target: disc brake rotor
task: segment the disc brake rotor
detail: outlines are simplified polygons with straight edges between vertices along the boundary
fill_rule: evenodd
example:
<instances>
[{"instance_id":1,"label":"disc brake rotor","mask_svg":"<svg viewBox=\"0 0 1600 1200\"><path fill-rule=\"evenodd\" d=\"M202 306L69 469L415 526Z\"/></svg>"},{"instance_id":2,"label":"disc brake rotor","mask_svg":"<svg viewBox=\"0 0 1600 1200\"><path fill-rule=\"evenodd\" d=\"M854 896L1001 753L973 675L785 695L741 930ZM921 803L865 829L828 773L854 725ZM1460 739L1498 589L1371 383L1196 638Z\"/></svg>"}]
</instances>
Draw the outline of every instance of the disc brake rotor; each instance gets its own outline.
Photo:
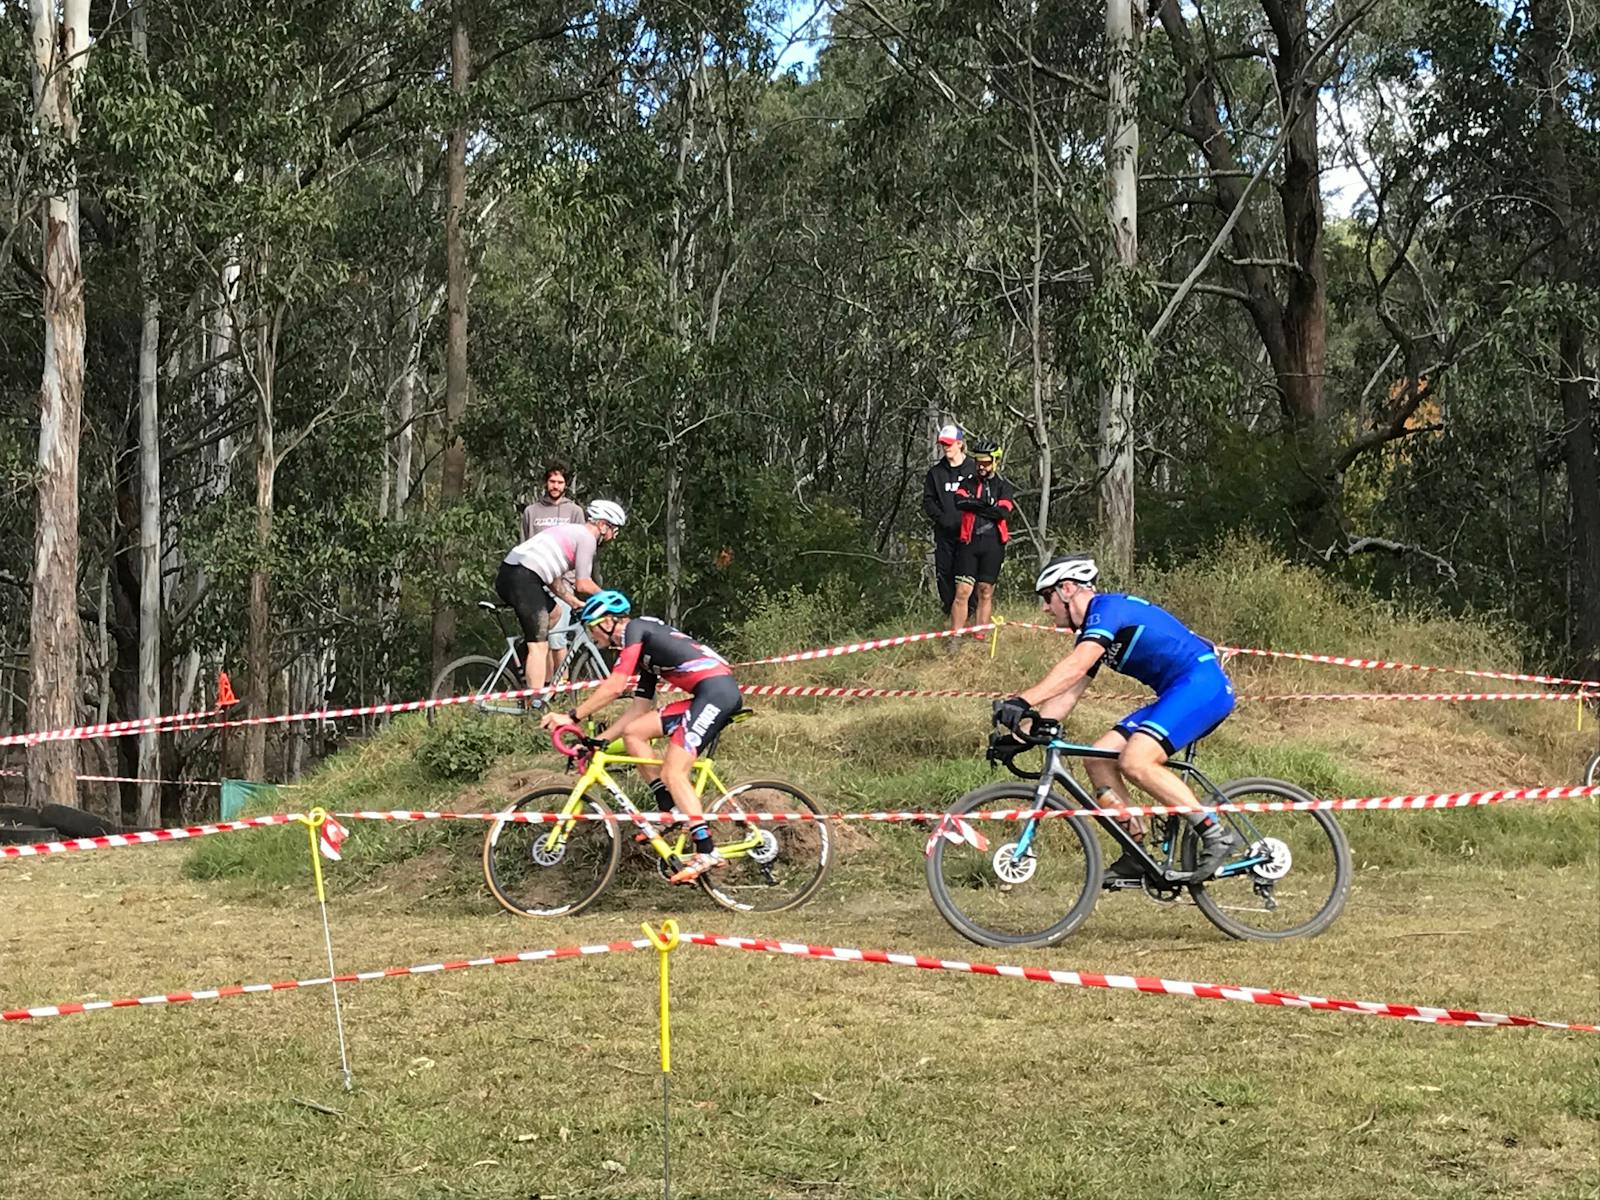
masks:
<instances>
[{"instance_id":1,"label":"disc brake rotor","mask_svg":"<svg viewBox=\"0 0 1600 1200\"><path fill-rule=\"evenodd\" d=\"M1287 844L1278 838L1268 837L1252 843L1249 849L1250 857L1262 856L1265 861L1254 864L1251 868L1251 874L1260 879L1274 881L1283 879L1292 868L1292 854Z\"/></svg>"},{"instance_id":2,"label":"disc brake rotor","mask_svg":"<svg viewBox=\"0 0 1600 1200\"><path fill-rule=\"evenodd\" d=\"M771 864L778 856L780 851L780 845L773 830L762 828L756 831L760 839L760 845L752 848L746 852L748 856L761 865Z\"/></svg>"},{"instance_id":3,"label":"disc brake rotor","mask_svg":"<svg viewBox=\"0 0 1600 1200\"><path fill-rule=\"evenodd\" d=\"M1019 860L1016 856L1017 844L1012 842L1003 845L998 848L992 858L992 867L997 877L1004 883L1014 885L1028 882L1037 871L1038 859L1030 853Z\"/></svg>"},{"instance_id":4,"label":"disc brake rotor","mask_svg":"<svg viewBox=\"0 0 1600 1200\"><path fill-rule=\"evenodd\" d=\"M535 840L531 850L532 861L537 865L543 867L554 867L563 861L566 848L565 842L558 842L552 847L547 844L545 837L542 836Z\"/></svg>"}]
</instances>

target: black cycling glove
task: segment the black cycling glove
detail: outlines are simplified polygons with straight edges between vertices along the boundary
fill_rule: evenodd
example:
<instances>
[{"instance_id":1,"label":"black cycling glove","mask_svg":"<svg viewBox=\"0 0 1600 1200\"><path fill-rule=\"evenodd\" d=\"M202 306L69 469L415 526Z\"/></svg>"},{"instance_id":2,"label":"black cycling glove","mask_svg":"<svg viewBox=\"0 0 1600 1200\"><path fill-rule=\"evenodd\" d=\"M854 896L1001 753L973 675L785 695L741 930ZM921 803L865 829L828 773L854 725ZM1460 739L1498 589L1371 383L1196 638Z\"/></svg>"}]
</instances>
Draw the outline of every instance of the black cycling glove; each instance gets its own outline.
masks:
<instances>
[{"instance_id":1,"label":"black cycling glove","mask_svg":"<svg viewBox=\"0 0 1600 1200\"><path fill-rule=\"evenodd\" d=\"M1031 706L1019 695L994 702L993 711L993 722L1015 733L1019 724L1031 711Z\"/></svg>"}]
</instances>

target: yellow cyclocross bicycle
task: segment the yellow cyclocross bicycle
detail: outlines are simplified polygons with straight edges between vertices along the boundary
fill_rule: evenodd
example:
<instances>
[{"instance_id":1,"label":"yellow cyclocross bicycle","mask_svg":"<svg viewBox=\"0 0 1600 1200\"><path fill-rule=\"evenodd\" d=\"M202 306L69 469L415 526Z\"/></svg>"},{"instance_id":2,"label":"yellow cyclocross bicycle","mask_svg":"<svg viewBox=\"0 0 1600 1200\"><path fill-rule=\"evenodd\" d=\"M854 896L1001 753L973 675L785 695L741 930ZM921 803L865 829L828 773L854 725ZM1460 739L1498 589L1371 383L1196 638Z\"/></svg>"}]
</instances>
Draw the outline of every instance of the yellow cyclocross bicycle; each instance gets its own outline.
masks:
<instances>
[{"instance_id":1,"label":"yellow cyclocross bicycle","mask_svg":"<svg viewBox=\"0 0 1600 1200\"><path fill-rule=\"evenodd\" d=\"M485 837L482 855L486 882L498 902L510 912L530 916L574 915L594 904L616 877L624 842L653 855L664 881L688 855L686 825L642 824L632 819L642 813L607 770L615 766L659 765L661 760L622 754L620 740L604 745L592 739L580 739L586 752L577 759L584 769L573 787L547 786L528 792L504 812L558 812L560 819L547 823L492 821ZM784 820L712 823L712 828L727 866L703 874L697 882L719 905L734 911L774 912L800 906L820 888L832 863L832 839L827 824L816 820ZM709 788L717 798L705 807L707 814L816 814L816 804L796 786L777 780L752 781L729 789L716 774L711 758L704 753L695 760L691 776L697 796L704 798ZM602 801L607 792L615 802L615 813Z\"/></svg>"}]
</instances>

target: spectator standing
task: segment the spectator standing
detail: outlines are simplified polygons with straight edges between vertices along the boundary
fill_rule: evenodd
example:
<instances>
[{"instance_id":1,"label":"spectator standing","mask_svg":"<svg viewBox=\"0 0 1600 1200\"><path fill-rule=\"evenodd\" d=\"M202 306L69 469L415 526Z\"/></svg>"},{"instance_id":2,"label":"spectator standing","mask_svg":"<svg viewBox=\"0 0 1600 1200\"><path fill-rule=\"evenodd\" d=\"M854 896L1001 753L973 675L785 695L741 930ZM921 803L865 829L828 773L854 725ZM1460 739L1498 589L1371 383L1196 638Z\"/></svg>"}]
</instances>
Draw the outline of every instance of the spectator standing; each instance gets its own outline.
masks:
<instances>
[{"instance_id":1,"label":"spectator standing","mask_svg":"<svg viewBox=\"0 0 1600 1200\"><path fill-rule=\"evenodd\" d=\"M950 613L951 629L960 628L967 619L969 599L976 596L976 607L971 623L982 625L991 622L994 592L1002 567L1009 538L1008 520L1015 507L1013 487L998 472L1000 449L990 441L977 441L973 446L972 460L976 470L973 479L956 490L954 504L961 513L954 596ZM974 636L983 639L986 635L981 631Z\"/></svg>"},{"instance_id":2,"label":"spectator standing","mask_svg":"<svg viewBox=\"0 0 1600 1200\"><path fill-rule=\"evenodd\" d=\"M586 519L583 508L572 499L568 492L570 470L561 461L552 461L545 469L542 494L523 510L521 521L521 539L526 541L545 529L562 524L583 524ZM547 678L554 678L568 652L568 627L571 608L559 599L552 615L549 636L550 655ZM561 577L570 592L575 586L576 580L575 572L569 571Z\"/></svg>"},{"instance_id":3,"label":"spectator standing","mask_svg":"<svg viewBox=\"0 0 1600 1200\"><path fill-rule=\"evenodd\" d=\"M946 613L952 613L956 587L956 570L962 514L955 504L956 492L971 483L976 473L974 465L965 450L965 435L958 425L946 424L938 430L937 440L942 449L942 457L929 468L925 478L923 505L925 515L932 526L934 541L934 568L941 608Z\"/></svg>"}]
</instances>

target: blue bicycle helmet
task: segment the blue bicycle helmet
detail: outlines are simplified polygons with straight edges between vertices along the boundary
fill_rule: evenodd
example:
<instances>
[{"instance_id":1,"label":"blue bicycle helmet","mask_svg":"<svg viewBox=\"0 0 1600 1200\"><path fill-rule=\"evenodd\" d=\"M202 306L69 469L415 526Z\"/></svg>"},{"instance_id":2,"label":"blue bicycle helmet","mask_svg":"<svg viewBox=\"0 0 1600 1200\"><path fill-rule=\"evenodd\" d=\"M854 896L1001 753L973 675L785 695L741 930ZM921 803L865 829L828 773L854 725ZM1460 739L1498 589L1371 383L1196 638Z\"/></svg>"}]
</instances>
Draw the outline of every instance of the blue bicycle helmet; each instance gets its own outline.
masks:
<instances>
[{"instance_id":1,"label":"blue bicycle helmet","mask_svg":"<svg viewBox=\"0 0 1600 1200\"><path fill-rule=\"evenodd\" d=\"M593 624L611 615L625 616L631 614L631 603L627 597L619 591L607 589L595 594L586 601L579 613L579 621L585 625Z\"/></svg>"}]
</instances>

